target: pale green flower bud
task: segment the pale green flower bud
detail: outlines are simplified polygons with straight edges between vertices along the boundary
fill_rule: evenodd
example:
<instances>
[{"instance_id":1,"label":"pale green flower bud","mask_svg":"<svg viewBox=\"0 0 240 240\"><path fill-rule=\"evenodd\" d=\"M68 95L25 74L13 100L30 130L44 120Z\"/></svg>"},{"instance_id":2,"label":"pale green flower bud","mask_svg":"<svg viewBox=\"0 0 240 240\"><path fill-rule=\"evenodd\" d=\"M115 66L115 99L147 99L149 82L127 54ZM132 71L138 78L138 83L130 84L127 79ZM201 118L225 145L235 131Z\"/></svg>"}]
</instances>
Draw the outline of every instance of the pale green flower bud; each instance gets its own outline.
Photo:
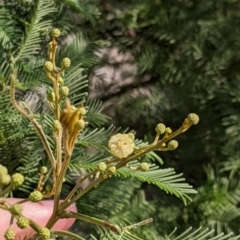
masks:
<instances>
[{"instance_id":1,"label":"pale green flower bud","mask_svg":"<svg viewBox=\"0 0 240 240\"><path fill-rule=\"evenodd\" d=\"M54 30L53 28L51 35L56 38L60 36L60 32L61 33L59 29L55 28Z\"/></svg>"},{"instance_id":2,"label":"pale green flower bud","mask_svg":"<svg viewBox=\"0 0 240 240\"><path fill-rule=\"evenodd\" d=\"M87 112L85 108L84 107L80 107L78 110L80 115L84 116Z\"/></svg>"},{"instance_id":3,"label":"pale green flower bud","mask_svg":"<svg viewBox=\"0 0 240 240\"><path fill-rule=\"evenodd\" d=\"M58 120L54 120L53 123L53 130L56 131L60 130L62 126L61 125L60 121Z\"/></svg>"},{"instance_id":4,"label":"pale green flower bud","mask_svg":"<svg viewBox=\"0 0 240 240\"><path fill-rule=\"evenodd\" d=\"M168 127L166 129L166 133L169 134L173 133L172 132L172 129Z\"/></svg>"},{"instance_id":5,"label":"pale green flower bud","mask_svg":"<svg viewBox=\"0 0 240 240\"><path fill-rule=\"evenodd\" d=\"M112 166L108 167L107 171L110 175L114 175L116 172L116 167L115 166Z\"/></svg>"},{"instance_id":6,"label":"pale green flower bud","mask_svg":"<svg viewBox=\"0 0 240 240\"><path fill-rule=\"evenodd\" d=\"M17 220L17 225L20 229L24 229L28 227L30 223L28 219L24 217L19 217Z\"/></svg>"},{"instance_id":7,"label":"pale green flower bud","mask_svg":"<svg viewBox=\"0 0 240 240\"><path fill-rule=\"evenodd\" d=\"M169 150L175 150L178 146L178 142L176 140L172 140L167 144L169 145L167 145Z\"/></svg>"},{"instance_id":8,"label":"pale green flower bud","mask_svg":"<svg viewBox=\"0 0 240 240\"><path fill-rule=\"evenodd\" d=\"M38 202L42 200L43 196L41 192L36 190L34 190L31 194L30 192L29 199L33 202Z\"/></svg>"},{"instance_id":9,"label":"pale green flower bud","mask_svg":"<svg viewBox=\"0 0 240 240\"><path fill-rule=\"evenodd\" d=\"M40 171L42 175L43 174L46 174L48 172L48 168L46 166L42 166Z\"/></svg>"},{"instance_id":10,"label":"pale green flower bud","mask_svg":"<svg viewBox=\"0 0 240 240\"><path fill-rule=\"evenodd\" d=\"M0 164L0 174L8 174L8 169L4 166Z\"/></svg>"},{"instance_id":11,"label":"pale green flower bud","mask_svg":"<svg viewBox=\"0 0 240 240\"><path fill-rule=\"evenodd\" d=\"M138 168L140 170L144 172L149 170L149 166L150 167L148 163L147 162L144 162L140 163L140 164Z\"/></svg>"},{"instance_id":12,"label":"pale green flower bud","mask_svg":"<svg viewBox=\"0 0 240 240\"><path fill-rule=\"evenodd\" d=\"M102 162L101 161L98 165L99 172L100 171L105 171L107 167L106 163Z\"/></svg>"},{"instance_id":13,"label":"pale green flower bud","mask_svg":"<svg viewBox=\"0 0 240 240\"><path fill-rule=\"evenodd\" d=\"M52 103L53 102L55 101L55 93L54 92L50 92L49 94L48 92L47 99L48 101Z\"/></svg>"},{"instance_id":14,"label":"pale green flower bud","mask_svg":"<svg viewBox=\"0 0 240 240\"><path fill-rule=\"evenodd\" d=\"M163 123L159 123L159 125L158 123L155 129L158 135L159 133L159 135L165 133L166 128L164 124Z\"/></svg>"},{"instance_id":15,"label":"pale green flower bud","mask_svg":"<svg viewBox=\"0 0 240 240\"><path fill-rule=\"evenodd\" d=\"M53 66L52 62L48 61L46 61L44 65L44 68L45 70L50 72L53 71Z\"/></svg>"},{"instance_id":16,"label":"pale green flower bud","mask_svg":"<svg viewBox=\"0 0 240 240\"><path fill-rule=\"evenodd\" d=\"M50 230L48 228L44 227L40 229L38 234L40 238L45 239L49 239L51 235Z\"/></svg>"},{"instance_id":17,"label":"pale green flower bud","mask_svg":"<svg viewBox=\"0 0 240 240\"><path fill-rule=\"evenodd\" d=\"M74 126L74 129L78 131L83 129L85 127L85 123L84 120L81 119L77 121Z\"/></svg>"},{"instance_id":18,"label":"pale green flower bud","mask_svg":"<svg viewBox=\"0 0 240 240\"><path fill-rule=\"evenodd\" d=\"M21 214L22 210L22 206L19 204L15 204L10 207L10 211L13 215L17 215Z\"/></svg>"},{"instance_id":19,"label":"pale green flower bud","mask_svg":"<svg viewBox=\"0 0 240 240\"><path fill-rule=\"evenodd\" d=\"M15 238L15 233L12 228L8 228L10 229L7 229L4 235L5 240L14 240Z\"/></svg>"},{"instance_id":20,"label":"pale green flower bud","mask_svg":"<svg viewBox=\"0 0 240 240\"><path fill-rule=\"evenodd\" d=\"M61 63L62 68L65 69L69 67L70 67L71 63L71 60L68 58L64 58Z\"/></svg>"},{"instance_id":21,"label":"pale green flower bud","mask_svg":"<svg viewBox=\"0 0 240 240\"><path fill-rule=\"evenodd\" d=\"M190 113L187 118L188 122L192 124L193 125L194 125L198 124L199 120L199 116L198 115L194 113Z\"/></svg>"},{"instance_id":22,"label":"pale green flower bud","mask_svg":"<svg viewBox=\"0 0 240 240\"><path fill-rule=\"evenodd\" d=\"M23 175L19 173L14 173L16 174L13 174L11 178L11 182L12 186L16 188L22 185L24 181L24 177Z\"/></svg>"},{"instance_id":23,"label":"pale green flower bud","mask_svg":"<svg viewBox=\"0 0 240 240\"><path fill-rule=\"evenodd\" d=\"M57 80L59 84L62 84L64 81L62 77L58 77Z\"/></svg>"},{"instance_id":24,"label":"pale green flower bud","mask_svg":"<svg viewBox=\"0 0 240 240\"><path fill-rule=\"evenodd\" d=\"M65 86L63 86L60 90L60 95L63 96L67 96L69 93L69 88Z\"/></svg>"}]
</instances>

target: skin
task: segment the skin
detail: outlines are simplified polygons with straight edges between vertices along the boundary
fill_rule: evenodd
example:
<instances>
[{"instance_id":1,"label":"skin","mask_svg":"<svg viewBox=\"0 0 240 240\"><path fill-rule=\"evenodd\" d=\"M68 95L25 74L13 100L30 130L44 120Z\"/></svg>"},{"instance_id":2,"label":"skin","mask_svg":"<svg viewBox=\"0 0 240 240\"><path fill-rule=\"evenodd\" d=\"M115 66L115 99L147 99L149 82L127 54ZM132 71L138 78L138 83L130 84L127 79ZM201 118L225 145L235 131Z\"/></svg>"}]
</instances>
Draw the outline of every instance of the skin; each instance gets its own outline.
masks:
<instances>
[{"instance_id":1,"label":"skin","mask_svg":"<svg viewBox=\"0 0 240 240\"><path fill-rule=\"evenodd\" d=\"M43 200L45 201L37 202L38 203L31 202L27 202L22 204L23 209L22 214L26 217L33 220L41 226L44 227L50 217L52 213L53 207L53 200ZM4 210L0 209L0 240L4 239L4 234L5 232L9 227L10 220L11 216L9 212ZM16 223L16 219L14 219L13 229L16 234L15 240L23 240L25 236L29 236L28 240L35 234L35 232L30 226L26 229L21 229L17 227ZM52 229L53 230L67 230L71 227L75 220L76 219L61 219L56 223ZM9 198L5 200L10 204L13 204L23 199ZM77 212L77 209L75 205L71 205L67 210L70 211Z\"/></svg>"}]
</instances>

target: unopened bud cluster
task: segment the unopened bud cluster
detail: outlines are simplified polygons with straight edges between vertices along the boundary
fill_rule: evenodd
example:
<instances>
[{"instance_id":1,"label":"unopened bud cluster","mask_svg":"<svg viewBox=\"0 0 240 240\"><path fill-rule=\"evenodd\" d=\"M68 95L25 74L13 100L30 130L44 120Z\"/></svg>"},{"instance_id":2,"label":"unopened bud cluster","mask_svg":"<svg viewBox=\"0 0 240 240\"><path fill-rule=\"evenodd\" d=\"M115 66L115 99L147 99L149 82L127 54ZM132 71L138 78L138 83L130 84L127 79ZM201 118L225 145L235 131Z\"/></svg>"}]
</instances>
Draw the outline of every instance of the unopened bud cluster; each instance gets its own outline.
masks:
<instances>
[{"instance_id":1,"label":"unopened bud cluster","mask_svg":"<svg viewBox=\"0 0 240 240\"><path fill-rule=\"evenodd\" d=\"M11 180L11 177L8 173L8 171L6 167L0 164L0 187L2 187L9 184Z\"/></svg>"},{"instance_id":2,"label":"unopened bud cluster","mask_svg":"<svg viewBox=\"0 0 240 240\"><path fill-rule=\"evenodd\" d=\"M20 229L24 229L28 227L30 223L30 222L27 218L23 217L19 217L18 219L17 217L17 225Z\"/></svg>"},{"instance_id":3,"label":"unopened bud cluster","mask_svg":"<svg viewBox=\"0 0 240 240\"><path fill-rule=\"evenodd\" d=\"M4 235L5 240L14 240L15 238L15 233L13 229L12 228L8 228L10 229L7 229Z\"/></svg>"},{"instance_id":4,"label":"unopened bud cluster","mask_svg":"<svg viewBox=\"0 0 240 240\"><path fill-rule=\"evenodd\" d=\"M11 179L11 183L14 188L20 187L23 183L24 181L24 177L23 175L19 173L14 173L16 174L13 174Z\"/></svg>"},{"instance_id":5,"label":"unopened bud cluster","mask_svg":"<svg viewBox=\"0 0 240 240\"><path fill-rule=\"evenodd\" d=\"M42 200L43 196L41 192L36 190L34 190L31 194L30 192L29 199L33 202L38 202Z\"/></svg>"},{"instance_id":6,"label":"unopened bud cluster","mask_svg":"<svg viewBox=\"0 0 240 240\"><path fill-rule=\"evenodd\" d=\"M39 237L42 239L49 239L51 235L50 230L48 228L44 227L40 229L38 233Z\"/></svg>"}]
</instances>

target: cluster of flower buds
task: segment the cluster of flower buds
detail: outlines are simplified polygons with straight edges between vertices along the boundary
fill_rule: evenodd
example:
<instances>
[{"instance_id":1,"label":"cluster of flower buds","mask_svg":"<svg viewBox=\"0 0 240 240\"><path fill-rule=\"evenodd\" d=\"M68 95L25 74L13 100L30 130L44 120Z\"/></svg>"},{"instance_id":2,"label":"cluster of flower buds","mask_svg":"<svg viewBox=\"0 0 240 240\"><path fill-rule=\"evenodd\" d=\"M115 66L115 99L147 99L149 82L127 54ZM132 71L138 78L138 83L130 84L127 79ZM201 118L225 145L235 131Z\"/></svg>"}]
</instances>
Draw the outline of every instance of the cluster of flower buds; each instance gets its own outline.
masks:
<instances>
[{"instance_id":1,"label":"cluster of flower buds","mask_svg":"<svg viewBox=\"0 0 240 240\"><path fill-rule=\"evenodd\" d=\"M196 125L199 121L198 115L194 113L190 113L184 121L181 127L177 130L174 133L171 128L167 127L162 123L157 124L155 130L157 134L153 143L147 146L137 147L134 144L134 135L130 133L131 134L121 134L119 133L112 136L109 141L108 144L110 152L113 156L121 160L125 166L128 166L132 170L148 171L150 167L149 163L145 162L140 163L138 167L129 166L128 163L133 160L138 158L142 155L148 152L156 150L167 151L171 150L175 150L178 146L178 142L175 140L173 138L189 129L192 125ZM112 168L108 167L107 169L111 176L114 172ZM130 154L134 153L134 150L137 150L136 158ZM101 172L103 163L98 167ZM161 135L163 135L161 139L159 139ZM129 159L128 158L131 155Z\"/></svg>"},{"instance_id":2,"label":"cluster of flower buds","mask_svg":"<svg viewBox=\"0 0 240 240\"><path fill-rule=\"evenodd\" d=\"M4 188L5 186L9 186L6 188L10 191L12 189L18 188L19 187L23 184L24 180L24 176L23 175L19 173L14 173L11 177L8 173L8 169L4 166L0 164L0 188Z\"/></svg>"}]
</instances>

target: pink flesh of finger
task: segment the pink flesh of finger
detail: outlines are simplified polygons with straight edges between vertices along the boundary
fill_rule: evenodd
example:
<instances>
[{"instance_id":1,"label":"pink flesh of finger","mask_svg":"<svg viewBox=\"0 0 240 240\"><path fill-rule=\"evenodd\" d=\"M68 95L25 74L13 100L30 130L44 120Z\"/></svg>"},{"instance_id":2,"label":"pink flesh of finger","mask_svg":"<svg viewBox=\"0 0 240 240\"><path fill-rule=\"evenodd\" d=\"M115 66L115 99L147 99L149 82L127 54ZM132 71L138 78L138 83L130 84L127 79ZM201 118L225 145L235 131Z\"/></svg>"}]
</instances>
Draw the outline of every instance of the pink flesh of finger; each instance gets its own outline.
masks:
<instances>
[{"instance_id":1,"label":"pink flesh of finger","mask_svg":"<svg viewBox=\"0 0 240 240\"><path fill-rule=\"evenodd\" d=\"M26 217L34 221L40 225L40 226L44 227L51 215L53 210L53 204L54 204L53 200L46 200L39 202L35 203L31 202L27 202L22 204L23 210L22 214ZM9 227L11 216L9 212L4 210L0 209L0 240L4 239L4 234L5 232ZM16 234L15 240L23 240L25 236L29 236L29 238L35 234L35 231L31 228L29 227L25 229L21 229L17 227L16 223L16 219L14 219L13 229ZM53 226L52 230L67 230L71 227L75 220L76 219L70 218L68 219L62 219L60 220ZM9 204L13 204L22 200L22 199L11 198L7 198L6 200ZM74 204L67 208L68 212L69 211L77 212L77 209L75 204Z\"/></svg>"}]
</instances>

